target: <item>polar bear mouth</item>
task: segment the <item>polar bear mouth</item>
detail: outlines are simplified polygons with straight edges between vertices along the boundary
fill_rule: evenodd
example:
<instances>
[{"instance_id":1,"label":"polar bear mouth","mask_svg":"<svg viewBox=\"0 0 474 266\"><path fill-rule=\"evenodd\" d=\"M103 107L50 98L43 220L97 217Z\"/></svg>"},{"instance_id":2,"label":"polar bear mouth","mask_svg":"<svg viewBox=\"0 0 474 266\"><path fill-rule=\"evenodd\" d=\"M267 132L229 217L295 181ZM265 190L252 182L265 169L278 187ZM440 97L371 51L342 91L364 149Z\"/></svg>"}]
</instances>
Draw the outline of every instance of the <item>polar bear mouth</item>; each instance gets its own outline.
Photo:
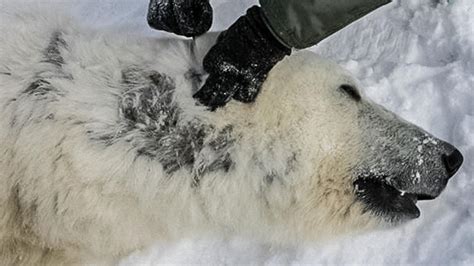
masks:
<instances>
[{"instance_id":1,"label":"polar bear mouth","mask_svg":"<svg viewBox=\"0 0 474 266\"><path fill-rule=\"evenodd\" d=\"M364 210L391 222L401 222L412 219L418 218L420 215L420 211L416 205L417 201L422 200L431 200L435 198L428 195L410 193L400 190L389 184L381 178L369 178L365 177L358 179L353 183L357 199L362 202L365 206Z\"/></svg>"}]
</instances>

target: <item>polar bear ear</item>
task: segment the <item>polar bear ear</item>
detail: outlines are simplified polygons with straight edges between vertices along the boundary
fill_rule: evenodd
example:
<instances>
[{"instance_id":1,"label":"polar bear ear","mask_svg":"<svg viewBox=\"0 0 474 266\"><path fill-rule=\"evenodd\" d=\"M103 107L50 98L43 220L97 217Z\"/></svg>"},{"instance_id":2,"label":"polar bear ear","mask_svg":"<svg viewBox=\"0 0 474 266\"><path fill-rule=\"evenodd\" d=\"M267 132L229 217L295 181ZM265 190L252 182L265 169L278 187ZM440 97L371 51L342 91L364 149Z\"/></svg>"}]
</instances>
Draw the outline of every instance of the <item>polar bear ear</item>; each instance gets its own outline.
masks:
<instances>
[{"instance_id":1,"label":"polar bear ear","mask_svg":"<svg viewBox=\"0 0 474 266\"><path fill-rule=\"evenodd\" d=\"M344 84L339 87L340 91L341 90L346 94L356 101L360 101L361 100L361 96L359 92L354 86L348 84Z\"/></svg>"}]
</instances>

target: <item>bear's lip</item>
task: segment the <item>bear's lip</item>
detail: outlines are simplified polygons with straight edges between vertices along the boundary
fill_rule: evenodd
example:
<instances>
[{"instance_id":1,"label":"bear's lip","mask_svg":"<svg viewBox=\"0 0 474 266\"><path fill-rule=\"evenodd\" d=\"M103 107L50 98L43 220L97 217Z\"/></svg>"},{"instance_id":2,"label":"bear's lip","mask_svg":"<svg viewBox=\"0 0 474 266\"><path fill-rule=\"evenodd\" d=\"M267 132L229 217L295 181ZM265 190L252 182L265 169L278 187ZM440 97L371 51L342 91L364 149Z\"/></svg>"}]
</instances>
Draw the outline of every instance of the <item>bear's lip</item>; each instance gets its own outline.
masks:
<instances>
[{"instance_id":1,"label":"bear's lip","mask_svg":"<svg viewBox=\"0 0 474 266\"><path fill-rule=\"evenodd\" d=\"M390 184L384 178L372 178L362 177L353 182L355 194L358 200L364 204L364 210L381 217L392 222L400 222L406 220L414 219L420 217L420 211L416 205L417 201L422 200L431 200L436 197L427 194L411 193L401 190Z\"/></svg>"}]
</instances>

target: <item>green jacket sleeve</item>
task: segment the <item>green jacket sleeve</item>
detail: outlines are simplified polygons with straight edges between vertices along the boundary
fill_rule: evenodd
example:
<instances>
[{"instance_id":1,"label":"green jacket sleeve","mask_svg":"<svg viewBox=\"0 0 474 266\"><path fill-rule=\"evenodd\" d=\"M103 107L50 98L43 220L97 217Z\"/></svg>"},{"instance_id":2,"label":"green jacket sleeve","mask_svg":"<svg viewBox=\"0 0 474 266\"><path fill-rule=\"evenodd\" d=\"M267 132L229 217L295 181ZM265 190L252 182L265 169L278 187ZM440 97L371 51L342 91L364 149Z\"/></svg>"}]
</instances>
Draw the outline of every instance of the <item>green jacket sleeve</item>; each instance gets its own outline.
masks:
<instances>
[{"instance_id":1,"label":"green jacket sleeve","mask_svg":"<svg viewBox=\"0 0 474 266\"><path fill-rule=\"evenodd\" d=\"M360 18L381 6L392 1L390 0L259 0L267 25L278 40L288 47L300 49L309 47L317 43L356 20Z\"/></svg>"}]
</instances>

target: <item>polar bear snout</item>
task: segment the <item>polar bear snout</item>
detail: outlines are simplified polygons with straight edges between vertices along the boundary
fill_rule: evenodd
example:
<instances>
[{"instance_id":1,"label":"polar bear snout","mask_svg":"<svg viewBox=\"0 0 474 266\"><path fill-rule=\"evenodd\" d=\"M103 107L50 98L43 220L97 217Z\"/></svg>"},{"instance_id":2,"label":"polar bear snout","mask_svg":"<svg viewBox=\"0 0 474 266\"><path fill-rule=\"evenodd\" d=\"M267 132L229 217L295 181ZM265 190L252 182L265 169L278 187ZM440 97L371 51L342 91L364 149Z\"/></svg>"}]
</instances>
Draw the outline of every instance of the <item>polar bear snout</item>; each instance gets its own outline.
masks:
<instances>
[{"instance_id":1,"label":"polar bear snout","mask_svg":"<svg viewBox=\"0 0 474 266\"><path fill-rule=\"evenodd\" d=\"M455 175L456 172L458 171L462 164L464 159L460 151L456 149L454 151L448 154L443 154L442 157L443 162L446 168L448 174L448 178L450 178Z\"/></svg>"},{"instance_id":2,"label":"polar bear snout","mask_svg":"<svg viewBox=\"0 0 474 266\"><path fill-rule=\"evenodd\" d=\"M428 199L433 199L440 195L447 185L449 180L455 175L460 168L463 162L463 157L460 151L452 145L444 141L437 139L436 142L440 145L427 146L424 157L427 157L423 163L421 157L417 157L418 161L415 175L415 179L411 182L413 184L411 189L409 184L406 190L408 191L412 190L418 194L418 200ZM423 175L426 176L430 175L432 177L423 179ZM417 177L417 173L421 174ZM434 158L429 158L430 155ZM417 146L417 152L419 149Z\"/></svg>"},{"instance_id":3,"label":"polar bear snout","mask_svg":"<svg viewBox=\"0 0 474 266\"><path fill-rule=\"evenodd\" d=\"M396 177L391 182L398 190L417 195L418 200L429 199L433 199L439 196L448 184L449 179L453 177L460 168L463 162L463 157L460 151L452 145L442 140L436 138L423 132L424 138L421 142L414 140L417 144L412 147L412 153L408 153L410 160L402 164L392 168L391 173Z\"/></svg>"},{"instance_id":4,"label":"polar bear snout","mask_svg":"<svg viewBox=\"0 0 474 266\"><path fill-rule=\"evenodd\" d=\"M446 187L449 181L460 168L463 162L463 157L460 151L450 144L425 134L425 139L413 138L414 143L422 143L413 147L411 153L408 148L402 148L395 156L391 153L384 155L389 158L380 158L380 164L373 160L370 168L360 171L353 183L357 199L365 205L365 210L391 223L398 223L419 217L421 213L415 204L421 200L432 200L438 197Z\"/></svg>"},{"instance_id":5,"label":"polar bear snout","mask_svg":"<svg viewBox=\"0 0 474 266\"><path fill-rule=\"evenodd\" d=\"M431 200L437 198L447 186L448 182L460 168L463 162L463 157L460 151L450 144L433 136L424 130L406 121L382 107L372 104L367 104L361 108L360 125L363 131L362 137L365 157L358 167L354 184L355 193L358 200L364 204L367 211L392 222L398 222L419 217L421 213L416 206L417 200Z\"/></svg>"}]
</instances>

